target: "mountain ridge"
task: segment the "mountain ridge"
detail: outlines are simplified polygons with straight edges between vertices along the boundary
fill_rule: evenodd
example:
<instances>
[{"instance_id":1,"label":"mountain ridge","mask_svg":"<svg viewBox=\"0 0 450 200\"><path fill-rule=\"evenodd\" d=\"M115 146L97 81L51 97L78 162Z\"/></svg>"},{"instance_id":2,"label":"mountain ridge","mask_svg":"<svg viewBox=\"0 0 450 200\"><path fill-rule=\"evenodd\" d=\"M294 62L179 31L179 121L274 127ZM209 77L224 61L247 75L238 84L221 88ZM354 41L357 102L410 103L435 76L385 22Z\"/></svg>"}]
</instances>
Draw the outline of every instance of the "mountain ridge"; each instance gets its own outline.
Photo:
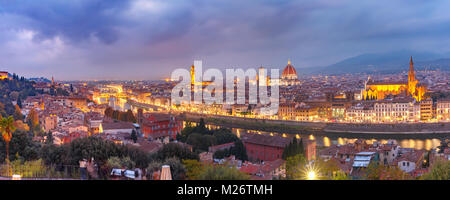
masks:
<instances>
[{"instance_id":1,"label":"mountain ridge","mask_svg":"<svg viewBox=\"0 0 450 200\"><path fill-rule=\"evenodd\" d=\"M412 55L413 59L415 70L425 70L423 69L433 70L440 69L445 71L450 70L450 56L447 54L439 54L428 52L408 51L404 50L402 51L398 51L383 53L366 53L351 57L330 65L304 68L300 68L296 70L308 74L333 74L356 73L393 73L408 70L409 66L409 60Z\"/></svg>"}]
</instances>

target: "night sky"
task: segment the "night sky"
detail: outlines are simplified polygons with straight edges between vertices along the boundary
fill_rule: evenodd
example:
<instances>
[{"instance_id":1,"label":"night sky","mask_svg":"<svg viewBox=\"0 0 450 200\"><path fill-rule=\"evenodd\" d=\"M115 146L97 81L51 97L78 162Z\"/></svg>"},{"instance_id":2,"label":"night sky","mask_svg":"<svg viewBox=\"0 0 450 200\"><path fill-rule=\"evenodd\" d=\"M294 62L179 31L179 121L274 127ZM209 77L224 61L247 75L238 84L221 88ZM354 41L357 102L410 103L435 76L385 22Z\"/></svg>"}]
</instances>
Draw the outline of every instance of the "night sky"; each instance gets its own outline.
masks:
<instances>
[{"instance_id":1,"label":"night sky","mask_svg":"<svg viewBox=\"0 0 450 200\"><path fill-rule=\"evenodd\" d=\"M435 52L450 52L450 1L427 1L411 0L394 2L390 0L363 1L359 0L326 0L304 1L275 0L271 1L215 0L17 0L0 0L0 71L4 70L27 77L54 76L56 80L131 79L159 79L168 77L174 69L182 67L187 68L197 59L203 60L203 67L229 68L236 67L243 68L265 66L271 68L284 68L289 58L293 65L299 69L306 67L329 65L350 57L366 53L377 53L400 50L409 50Z\"/></svg>"}]
</instances>

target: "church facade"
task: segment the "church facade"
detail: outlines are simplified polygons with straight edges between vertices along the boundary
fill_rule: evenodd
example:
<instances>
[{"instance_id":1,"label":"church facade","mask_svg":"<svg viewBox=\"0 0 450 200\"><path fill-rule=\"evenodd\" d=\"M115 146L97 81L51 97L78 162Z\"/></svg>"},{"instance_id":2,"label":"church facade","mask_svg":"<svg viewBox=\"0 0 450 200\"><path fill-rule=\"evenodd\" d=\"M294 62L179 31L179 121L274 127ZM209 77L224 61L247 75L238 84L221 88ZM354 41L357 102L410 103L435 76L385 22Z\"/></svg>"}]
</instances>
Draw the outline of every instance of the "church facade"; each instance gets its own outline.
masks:
<instances>
[{"instance_id":1,"label":"church facade","mask_svg":"<svg viewBox=\"0 0 450 200\"><path fill-rule=\"evenodd\" d=\"M401 81L397 82L381 82L370 80L370 79L366 82L365 87L362 92L362 96L364 100L383 99L391 95L395 96L400 95L409 96L413 97L417 101L421 101L424 97L424 96L427 91L426 86L422 84L421 85L417 79L416 81L412 57L411 56L410 62L410 66L408 76L408 82Z\"/></svg>"}]
</instances>

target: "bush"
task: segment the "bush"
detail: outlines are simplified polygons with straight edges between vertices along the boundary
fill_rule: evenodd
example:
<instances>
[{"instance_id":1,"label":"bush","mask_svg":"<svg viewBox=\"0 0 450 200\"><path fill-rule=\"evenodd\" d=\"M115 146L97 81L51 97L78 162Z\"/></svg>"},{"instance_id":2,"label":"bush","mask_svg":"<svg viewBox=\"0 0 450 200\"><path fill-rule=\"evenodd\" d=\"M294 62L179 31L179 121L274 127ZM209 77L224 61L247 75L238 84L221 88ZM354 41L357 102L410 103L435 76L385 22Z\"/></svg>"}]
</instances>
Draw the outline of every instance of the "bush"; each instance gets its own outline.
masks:
<instances>
[{"instance_id":1,"label":"bush","mask_svg":"<svg viewBox=\"0 0 450 200\"><path fill-rule=\"evenodd\" d=\"M446 160L438 159L433 163L432 167L429 172L424 174L421 178L425 180L450 180L450 161Z\"/></svg>"},{"instance_id":2,"label":"bush","mask_svg":"<svg viewBox=\"0 0 450 200\"><path fill-rule=\"evenodd\" d=\"M226 166L220 165L215 166L211 165L205 167L204 171L202 172L198 175L198 179L203 180L248 180L250 177L246 174L241 172L237 169L234 167L230 168Z\"/></svg>"},{"instance_id":3,"label":"bush","mask_svg":"<svg viewBox=\"0 0 450 200\"><path fill-rule=\"evenodd\" d=\"M168 143L170 144L165 144L154 156L154 158L159 160L161 161L166 159L167 158L175 157L179 159L179 160L188 159L193 159L197 160L199 159L198 154L196 154L192 152L187 148L179 144L175 143Z\"/></svg>"}]
</instances>

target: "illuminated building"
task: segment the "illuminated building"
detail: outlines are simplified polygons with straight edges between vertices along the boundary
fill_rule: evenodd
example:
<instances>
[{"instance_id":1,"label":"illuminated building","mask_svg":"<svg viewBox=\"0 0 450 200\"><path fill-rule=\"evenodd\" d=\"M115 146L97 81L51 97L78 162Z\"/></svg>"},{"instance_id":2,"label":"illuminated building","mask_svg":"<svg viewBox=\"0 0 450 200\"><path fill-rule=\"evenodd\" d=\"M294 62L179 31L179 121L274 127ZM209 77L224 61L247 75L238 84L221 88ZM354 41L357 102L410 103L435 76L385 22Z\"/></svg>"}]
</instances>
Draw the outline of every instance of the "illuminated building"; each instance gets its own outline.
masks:
<instances>
[{"instance_id":1,"label":"illuminated building","mask_svg":"<svg viewBox=\"0 0 450 200\"><path fill-rule=\"evenodd\" d=\"M405 98L407 99L384 100L378 101L374 104L375 118L377 122L401 122L414 121L418 121L418 114L416 105L413 99Z\"/></svg>"},{"instance_id":2,"label":"illuminated building","mask_svg":"<svg viewBox=\"0 0 450 200\"><path fill-rule=\"evenodd\" d=\"M165 138L169 137L173 139L176 139L176 135L181 132L183 126L182 121L181 121L177 118L176 117L169 114L161 114L153 113L143 118L142 123L142 132L145 138L150 138L154 140L157 139Z\"/></svg>"},{"instance_id":3,"label":"illuminated building","mask_svg":"<svg viewBox=\"0 0 450 200\"><path fill-rule=\"evenodd\" d=\"M422 121L426 121L432 119L433 115L433 103L432 99L427 99L420 102L420 118Z\"/></svg>"},{"instance_id":4,"label":"illuminated building","mask_svg":"<svg viewBox=\"0 0 450 200\"><path fill-rule=\"evenodd\" d=\"M281 76L281 85L288 86L295 85L299 85L300 83L298 79L298 77L297 73L295 69L291 64L291 62L292 61L288 60L288 64L287 65L284 69Z\"/></svg>"},{"instance_id":5,"label":"illuminated building","mask_svg":"<svg viewBox=\"0 0 450 200\"><path fill-rule=\"evenodd\" d=\"M437 117L435 117L439 120L445 120L449 121L450 119L450 99L446 99L442 100L438 100L437 102L436 109L436 113Z\"/></svg>"},{"instance_id":6,"label":"illuminated building","mask_svg":"<svg viewBox=\"0 0 450 200\"><path fill-rule=\"evenodd\" d=\"M3 80L8 78L8 72L4 71L0 71L0 80Z\"/></svg>"},{"instance_id":7,"label":"illuminated building","mask_svg":"<svg viewBox=\"0 0 450 200\"><path fill-rule=\"evenodd\" d=\"M295 118L295 107L296 107L295 103L282 103L284 104L280 104L279 107L278 115L280 119L285 120L294 120Z\"/></svg>"},{"instance_id":8,"label":"illuminated building","mask_svg":"<svg viewBox=\"0 0 450 200\"><path fill-rule=\"evenodd\" d=\"M346 118L348 122L355 122L353 123L363 122L367 123L372 122L375 118L375 114L374 109L372 105L357 105L351 107L346 110Z\"/></svg>"},{"instance_id":9,"label":"illuminated building","mask_svg":"<svg viewBox=\"0 0 450 200\"><path fill-rule=\"evenodd\" d=\"M300 105L295 108L295 117L297 121L312 121L318 118L318 113L319 107L315 106L305 105Z\"/></svg>"},{"instance_id":10,"label":"illuminated building","mask_svg":"<svg viewBox=\"0 0 450 200\"><path fill-rule=\"evenodd\" d=\"M410 66L408 76L408 82L380 82L374 81L369 78L365 85L365 89L362 92L362 98L366 100L383 99L390 95L406 95L411 96L418 101L422 101L423 97L426 92L426 86L419 84L419 81L415 79L415 69L414 71L412 56L410 62Z\"/></svg>"}]
</instances>

